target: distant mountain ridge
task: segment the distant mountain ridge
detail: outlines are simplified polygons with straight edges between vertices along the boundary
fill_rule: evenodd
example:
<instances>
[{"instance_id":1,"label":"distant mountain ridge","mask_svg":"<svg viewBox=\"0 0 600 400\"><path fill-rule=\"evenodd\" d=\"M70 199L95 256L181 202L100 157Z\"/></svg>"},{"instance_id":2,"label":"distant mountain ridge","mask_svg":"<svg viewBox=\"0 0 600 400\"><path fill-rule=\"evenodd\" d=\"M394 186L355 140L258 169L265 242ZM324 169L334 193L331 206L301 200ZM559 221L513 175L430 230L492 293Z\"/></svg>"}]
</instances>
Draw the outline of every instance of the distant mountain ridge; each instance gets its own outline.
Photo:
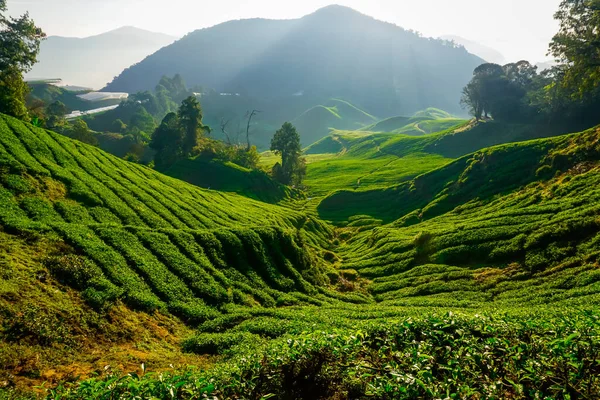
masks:
<instances>
[{"instance_id":1,"label":"distant mountain ridge","mask_svg":"<svg viewBox=\"0 0 600 400\"><path fill-rule=\"evenodd\" d=\"M68 84L79 85L99 89L103 87L125 68L142 60L147 56L165 46L174 42L177 38L172 36L148 31L132 27L122 27L115 30L93 36L83 38L51 36L42 42L39 61L27 75L27 78L60 78Z\"/></svg>"},{"instance_id":2,"label":"distant mountain ridge","mask_svg":"<svg viewBox=\"0 0 600 400\"><path fill-rule=\"evenodd\" d=\"M440 38L447 40L453 41L460 45L465 47L466 50L488 62L503 65L506 63L506 59L504 55L498 51L488 46L482 44L475 41L471 40L455 35L445 35Z\"/></svg>"},{"instance_id":3,"label":"distant mountain ridge","mask_svg":"<svg viewBox=\"0 0 600 400\"><path fill-rule=\"evenodd\" d=\"M278 101L300 95L304 100L305 109L333 98L341 98L372 114L382 117L411 113L427 107L436 107L459 113L460 90L470 80L473 69L484 61L463 49L447 45L445 41L421 37L395 25L379 21L343 6L328 6L302 18L294 20L275 20L255 19L232 21L193 32L126 70L104 89L108 91L130 92L152 89L163 75L181 74L189 86L197 86L258 98Z\"/></svg>"}]
</instances>

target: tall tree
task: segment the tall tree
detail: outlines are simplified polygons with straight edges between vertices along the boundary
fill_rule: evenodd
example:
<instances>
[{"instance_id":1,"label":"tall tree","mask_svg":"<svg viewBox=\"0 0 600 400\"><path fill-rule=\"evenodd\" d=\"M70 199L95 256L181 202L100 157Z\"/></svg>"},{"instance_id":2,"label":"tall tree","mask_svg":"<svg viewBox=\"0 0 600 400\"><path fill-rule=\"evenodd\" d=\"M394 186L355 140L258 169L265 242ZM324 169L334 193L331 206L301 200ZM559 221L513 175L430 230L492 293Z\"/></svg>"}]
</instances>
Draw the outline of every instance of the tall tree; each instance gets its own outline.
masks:
<instances>
[{"instance_id":1,"label":"tall tree","mask_svg":"<svg viewBox=\"0 0 600 400\"><path fill-rule=\"evenodd\" d=\"M48 128L57 130L61 130L67 123L65 117L68 113L68 110L65 104L60 101L55 101L46 107L47 120L46 124Z\"/></svg>"},{"instance_id":2,"label":"tall tree","mask_svg":"<svg viewBox=\"0 0 600 400\"><path fill-rule=\"evenodd\" d=\"M305 164L304 160L301 156L301 152L300 137L295 127L290 122L285 122L279 130L275 134L271 142L271 150L277 154L281 155L282 160L282 164L277 163L273 169L273 175L282 183L288 185L292 184L296 185L300 184L304 177L305 173Z\"/></svg>"},{"instance_id":3,"label":"tall tree","mask_svg":"<svg viewBox=\"0 0 600 400\"><path fill-rule=\"evenodd\" d=\"M7 9L6 0L0 0L0 112L22 118L27 118L27 109L25 105L25 97L28 91L27 86L23 80L22 74L29 71L37 60L41 41L45 36L42 30L36 26L27 13L17 19L5 15Z\"/></svg>"},{"instance_id":4,"label":"tall tree","mask_svg":"<svg viewBox=\"0 0 600 400\"><path fill-rule=\"evenodd\" d=\"M484 110L483 100L478 81L474 80L468 83L462 91L461 104L463 108L467 108L470 114L478 121L482 119Z\"/></svg>"},{"instance_id":5,"label":"tall tree","mask_svg":"<svg viewBox=\"0 0 600 400\"><path fill-rule=\"evenodd\" d=\"M566 71L563 82L567 86L573 87L581 98L584 94L600 86L600 0L563 0L555 17L560 23L560 30L554 37L550 45L550 51L560 62L566 66Z\"/></svg>"},{"instance_id":6,"label":"tall tree","mask_svg":"<svg viewBox=\"0 0 600 400\"><path fill-rule=\"evenodd\" d=\"M184 156L191 156L194 148L198 145L199 139L210 129L202 124L203 113L200 104L195 96L190 96L183 101L178 111L178 115L179 121L184 132L184 137L182 145L182 151Z\"/></svg>"},{"instance_id":7,"label":"tall tree","mask_svg":"<svg viewBox=\"0 0 600 400\"><path fill-rule=\"evenodd\" d=\"M154 159L156 169L161 170L167 169L182 157L182 146L184 138L183 132L180 127L180 122L176 113L171 112L165 116L159 127L154 132L149 146L156 151Z\"/></svg>"},{"instance_id":8,"label":"tall tree","mask_svg":"<svg viewBox=\"0 0 600 400\"><path fill-rule=\"evenodd\" d=\"M246 132L246 140L247 144L246 151L250 151L251 147L250 138L250 129L253 117L262 111L256 110L254 110L248 114L248 118Z\"/></svg>"},{"instance_id":9,"label":"tall tree","mask_svg":"<svg viewBox=\"0 0 600 400\"><path fill-rule=\"evenodd\" d=\"M485 115L486 119L490 114L495 119L516 121L529 116L529 107L526 101L526 95L538 80L537 68L526 61L521 61L516 63L508 64L504 66L489 63L483 64L475 69L473 78L463 90L461 104L468 109L473 116L479 120Z\"/></svg>"},{"instance_id":10,"label":"tall tree","mask_svg":"<svg viewBox=\"0 0 600 400\"><path fill-rule=\"evenodd\" d=\"M98 145L98 141L96 137L93 132L89 129L87 124L84 120L80 119L76 119L70 127L68 133L67 131L68 136L79 141L96 146Z\"/></svg>"}]
</instances>

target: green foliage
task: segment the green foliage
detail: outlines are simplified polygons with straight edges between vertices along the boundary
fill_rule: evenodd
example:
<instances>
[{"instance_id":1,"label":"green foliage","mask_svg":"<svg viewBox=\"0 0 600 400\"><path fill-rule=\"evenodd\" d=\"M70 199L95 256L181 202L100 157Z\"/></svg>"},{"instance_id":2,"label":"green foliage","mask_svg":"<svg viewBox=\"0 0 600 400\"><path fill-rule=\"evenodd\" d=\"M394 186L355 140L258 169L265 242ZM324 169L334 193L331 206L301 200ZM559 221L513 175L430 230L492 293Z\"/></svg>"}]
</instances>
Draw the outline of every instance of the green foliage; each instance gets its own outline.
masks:
<instances>
[{"instance_id":1,"label":"green foliage","mask_svg":"<svg viewBox=\"0 0 600 400\"><path fill-rule=\"evenodd\" d=\"M236 332L232 333L219 334L211 333L201 333L191 338L186 339L182 344L183 351L190 352L200 354L222 354L233 347L248 342L256 341L258 337L257 335L245 332Z\"/></svg>"},{"instance_id":2,"label":"green foliage","mask_svg":"<svg viewBox=\"0 0 600 400\"><path fill-rule=\"evenodd\" d=\"M77 119L67 128L66 133L71 138L90 145L97 146L98 144L98 140L95 135L95 134L91 132L86 122L80 119Z\"/></svg>"},{"instance_id":3,"label":"green foliage","mask_svg":"<svg viewBox=\"0 0 600 400\"><path fill-rule=\"evenodd\" d=\"M154 132L149 146L156 151L154 159L156 168L160 171L168 168L173 165L176 161L182 157L182 146L184 138L183 133L180 129L178 115L174 113L170 113L165 116L158 128Z\"/></svg>"},{"instance_id":4,"label":"green foliage","mask_svg":"<svg viewBox=\"0 0 600 400\"><path fill-rule=\"evenodd\" d=\"M305 161L301 156L300 137L295 127L290 123L286 121L282 126L275 134L271 142L271 150L277 154L281 155L282 163L274 165L272 173L275 179L286 185L300 185L306 173L306 166Z\"/></svg>"},{"instance_id":5,"label":"green foliage","mask_svg":"<svg viewBox=\"0 0 600 400\"><path fill-rule=\"evenodd\" d=\"M147 168L125 162L87 145L70 140L60 135L32 127L3 115L0 119L0 203L0 223L4 229L17 233L38 231L60 237L73 248L77 255L53 257L47 261L47 267L58 280L81 291L84 299L95 308L104 309L120 299L131 308L149 311L158 309L176 315L190 324L196 324L218 315L217 308L232 303L275 306L278 302L285 304L286 291L295 291L294 301L299 304L308 303L309 297L299 296L317 292L315 287L327 281L321 266L311 258L313 247L325 242L331 234L324 225L301 213L234 195L204 190L157 173ZM207 229L220 229L213 233Z\"/></svg>"},{"instance_id":6,"label":"green foliage","mask_svg":"<svg viewBox=\"0 0 600 400\"><path fill-rule=\"evenodd\" d=\"M383 325L375 319L360 322L355 319L353 327L286 337L264 346L239 346L237 356L207 372L190 370L181 373L110 376L106 380L92 379L71 387L63 387L50 393L49 397L58 399L118 396L196 398L200 396L255 398L327 399L333 397L345 399L394 399L468 397L503 398L533 396L556 398L567 394L592 396L600 390L597 364L594 360L598 353L598 317L596 312L578 311L566 316L558 310L554 313L536 312L521 315L513 313L502 315L429 314L411 317L401 316ZM193 347L194 339L202 348L215 352L231 345L235 339L252 340L244 334L201 334L188 342ZM361 316L369 318L367 311Z\"/></svg>"},{"instance_id":7,"label":"green foliage","mask_svg":"<svg viewBox=\"0 0 600 400\"><path fill-rule=\"evenodd\" d=\"M505 145L482 150L471 155L463 157L443 167L424 174L410 181L395 186L370 191L358 192L340 191L323 200L319 206L320 216L333 221L348 220L348 216L364 214L390 222L419 209L427 219L446 212L464 203L477 198L486 199L494 195L508 192L526 184L539 180L538 170L548 163L545 157L549 151L569 148L573 142L581 142L579 163L587 157L595 158L593 151L587 150L583 143L592 143L597 130L591 130L580 134ZM436 151L441 151L440 147L449 145L445 141L457 141L456 134L432 138ZM559 168L556 164L561 157L557 156L553 162L552 174L558 169L564 171L577 163L577 157L573 157Z\"/></svg>"},{"instance_id":8,"label":"green foliage","mask_svg":"<svg viewBox=\"0 0 600 400\"><path fill-rule=\"evenodd\" d=\"M14 116L21 119L26 119L28 114L25 102L25 98L28 92L27 86L23 79L20 71L11 67L0 71L0 113L3 113ZM0 60L3 58L0 55Z\"/></svg>"},{"instance_id":9,"label":"green foliage","mask_svg":"<svg viewBox=\"0 0 600 400\"><path fill-rule=\"evenodd\" d=\"M526 96L527 92L538 89L538 81L537 68L526 61L501 66L496 64L483 64L475 69L473 79L463 90L462 103L477 120L490 115L498 120L519 121L529 117L531 113L528 105Z\"/></svg>"},{"instance_id":10,"label":"green foliage","mask_svg":"<svg viewBox=\"0 0 600 400\"><path fill-rule=\"evenodd\" d=\"M182 153L186 156L190 156L195 147L198 146L198 142L206 132L207 128L203 125L202 120L203 116L200 104L195 96L190 96L182 102L177 114L180 123L184 133L182 144Z\"/></svg>"},{"instance_id":11,"label":"green foliage","mask_svg":"<svg viewBox=\"0 0 600 400\"><path fill-rule=\"evenodd\" d=\"M181 160L165 171L165 174L203 188L227 192L234 192L247 197L270 203L277 203L283 200L300 196L297 192L275 181L265 172L242 167L235 163L221 161L217 159L208 161L198 157L194 159ZM245 149L239 148L240 152L246 153Z\"/></svg>"},{"instance_id":12,"label":"green foliage","mask_svg":"<svg viewBox=\"0 0 600 400\"><path fill-rule=\"evenodd\" d=\"M313 107L305 111L292 121L300 133L300 140L303 145L307 145L327 136L332 128L341 130L348 129L359 129L364 126L375 122L377 118L362 110L346 101L339 99L330 99L326 104Z\"/></svg>"},{"instance_id":13,"label":"green foliage","mask_svg":"<svg viewBox=\"0 0 600 400\"><path fill-rule=\"evenodd\" d=\"M6 1L2 0L0 4L0 113L8 114L23 119L27 117L27 110L25 104L25 97L28 91L27 86L22 79L22 73L29 71L36 61L39 50L40 42L45 36L41 29L35 26L34 22L30 19L28 13L16 19L5 14L7 10Z\"/></svg>"},{"instance_id":14,"label":"green foliage","mask_svg":"<svg viewBox=\"0 0 600 400\"><path fill-rule=\"evenodd\" d=\"M598 0L583 1L571 0L563 0L555 17L560 23L560 29L550 44L550 48L553 55L564 64L566 70L563 82L566 86L572 87L579 97L582 97L585 93L597 88L600 84L600 16Z\"/></svg>"}]
</instances>

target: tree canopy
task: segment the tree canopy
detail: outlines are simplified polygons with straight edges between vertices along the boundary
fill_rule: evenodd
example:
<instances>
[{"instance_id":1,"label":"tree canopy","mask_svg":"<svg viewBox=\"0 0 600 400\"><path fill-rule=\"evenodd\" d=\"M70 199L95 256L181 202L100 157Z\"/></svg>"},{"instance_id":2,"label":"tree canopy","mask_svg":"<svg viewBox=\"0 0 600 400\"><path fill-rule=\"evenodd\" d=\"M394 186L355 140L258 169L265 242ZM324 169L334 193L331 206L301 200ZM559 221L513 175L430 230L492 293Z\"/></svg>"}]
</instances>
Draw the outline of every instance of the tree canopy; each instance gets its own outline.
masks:
<instances>
[{"instance_id":1,"label":"tree canopy","mask_svg":"<svg viewBox=\"0 0 600 400\"><path fill-rule=\"evenodd\" d=\"M23 72L28 72L37 60L41 41L45 36L42 30L36 26L27 13L18 18L9 17L5 15L7 9L6 0L0 0L0 112L22 118L27 117L27 109L25 105L25 99L28 89L22 77Z\"/></svg>"},{"instance_id":2,"label":"tree canopy","mask_svg":"<svg viewBox=\"0 0 600 400\"><path fill-rule=\"evenodd\" d=\"M203 116L200 104L195 96L190 96L182 102L177 114L181 125L185 133L182 145L182 150L183 154L188 156L192 154L193 150L198 144L199 139L209 130L203 123L202 120Z\"/></svg>"},{"instance_id":3,"label":"tree canopy","mask_svg":"<svg viewBox=\"0 0 600 400\"><path fill-rule=\"evenodd\" d=\"M496 119L507 120L520 120L529 116L526 94L537 86L538 80L537 67L532 65L527 61L520 61L502 66L491 63L483 64L475 69L472 79L463 90L462 103L476 119L492 116Z\"/></svg>"},{"instance_id":4,"label":"tree canopy","mask_svg":"<svg viewBox=\"0 0 600 400\"><path fill-rule=\"evenodd\" d=\"M591 90L600 86L600 0L563 0L555 17L560 23L560 30L554 37L550 45L550 52L565 66L565 72L563 84L572 88L580 97Z\"/></svg>"},{"instance_id":5,"label":"tree canopy","mask_svg":"<svg viewBox=\"0 0 600 400\"><path fill-rule=\"evenodd\" d=\"M288 185L299 185L302 181L306 172L305 161L301 156L301 152L300 137L295 127L289 122L285 122L279 130L277 130L271 142L271 151L281 155L282 159L282 164L276 164L273 168L273 176L282 183Z\"/></svg>"},{"instance_id":6,"label":"tree canopy","mask_svg":"<svg viewBox=\"0 0 600 400\"><path fill-rule=\"evenodd\" d=\"M182 132L177 114L173 112L166 115L158 128L154 132L149 146L156 151L155 159L155 167L159 170L163 170L169 167L182 157L182 145L184 137Z\"/></svg>"}]
</instances>

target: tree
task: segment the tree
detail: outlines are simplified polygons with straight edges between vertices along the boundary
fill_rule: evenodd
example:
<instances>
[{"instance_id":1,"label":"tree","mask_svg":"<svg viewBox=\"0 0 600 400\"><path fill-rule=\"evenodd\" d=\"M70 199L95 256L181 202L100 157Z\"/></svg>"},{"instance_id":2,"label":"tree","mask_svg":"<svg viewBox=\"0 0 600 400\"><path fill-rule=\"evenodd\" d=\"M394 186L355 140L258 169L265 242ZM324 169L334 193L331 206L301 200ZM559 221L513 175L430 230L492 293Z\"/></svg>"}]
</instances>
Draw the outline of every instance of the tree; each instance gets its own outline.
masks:
<instances>
[{"instance_id":1,"label":"tree","mask_svg":"<svg viewBox=\"0 0 600 400\"><path fill-rule=\"evenodd\" d=\"M34 97L27 97L26 105L32 124L39 127L43 126L47 118L46 108L46 104L41 99Z\"/></svg>"},{"instance_id":2,"label":"tree","mask_svg":"<svg viewBox=\"0 0 600 400\"><path fill-rule=\"evenodd\" d=\"M52 116L63 118L68 114L68 109L65 104L60 101L54 101L54 102L48 105L46 111L47 115Z\"/></svg>"},{"instance_id":3,"label":"tree","mask_svg":"<svg viewBox=\"0 0 600 400\"><path fill-rule=\"evenodd\" d=\"M178 104L191 94L189 92L187 89L186 84L184 80L179 73L172 78L165 76L162 77L156 89L156 92L159 92L163 90L164 87L168 93L170 98Z\"/></svg>"},{"instance_id":4,"label":"tree","mask_svg":"<svg viewBox=\"0 0 600 400\"><path fill-rule=\"evenodd\" d=\"M65 104L59 101L55 101L46 107L47 122L46 124L48 128L58 130L62 130L66 124L65 116L68 114L68 110Z\"/></svg>"},{"instance_id":5,"label":"tree","mask_svg":"<svg viewBox=\"0 0 600 400\"><path fill-rule=\"evenodd\" d=\"M255 116L262 111L254 110L252 112L248 114L248 119L246 131L246 138L247 144L246 151L250 151L251 147L250 138L250 129L252 120L254 116Z\"/></svg>"},{"instance_id":6,"label":"tree","mask_svg":"<svg viewBox=\"0 0 600 400\"><path fill-rule=\"evenodd\" d=\"M550 44L550 53L566 66L565 74L562 84L573 88L575 93L580 97L600 86L600 0L563 0L555 17L560 23L560 28Z\"/></svg>"},{"instance_id":7,"label":"tree","mask_svg":"<svg viewBox=\"0 0 600 400\"><path fill-rule=\"evenodd\" d=\"M111 125L111 130L116 133L120 133L122 134L126 132L127 130L127 125L120 119L116 119Z\"/></svg>"},{"instance_id":8,"label":"tree","mask_svg":"<svg viewBox=\"0 0 600 400\"><path fill-rule=\"evenodd\" d=\"M526 95L532 90L538 81L537 68L526 61L521 61L503 66L489 63L483 64L475 69L473 78L463 90L461 104L478 120L484 116L488 118L490 114L496 120L515 121L528 117L530 109Z\"/></svg>"},{"instance_id":9,"label":"tree","mask_svg":"<svg viewBox=\"0 0 600 400\"><path fill-rule=\"evenodd\" d=\"M134 127L143 132L153 132L156 127L155 121L151 114L140 104L137 104L136 109L134 113L131 117L128 127L131 131Z\"/></svg>"},{"instance_id":10,"label":"tree","mask_svg":"<svg viewBox=\"0 0 600 400\"><path fill-rule=\"evenodd\" d=\"M172 112L166 115L158 128L154 132L149 146L156 151L154 159L156 169L161 170L167 169L182 157L182 146L184 139L183 131L181 130L178 115Z\"/></svg>"},{"instance_id":11,"label":"tree","mask_svg":"<svg viewBox=\"0 0 600 400\"><path fill-rule=\"evenodd\" d=\"M463 108L467 108L470 114L478 121L482 119L484 108L483 104L483 100L481 97L481 91L479 90L478 81L472 80L463 88L461 100L461 104Z\"/></svg>"},{"instance_id":12,"label":"tree","mask_svg":"<svg viewBox=\"0 0 600 400\"><path fill-rule=\"evenodd\" d=\"M305 173L305 162L301 155L300 137L295 127L290 123L286 121L282 126L275 134L271 142L271 150L281 156L282 160L281 164L277 163L273 168L273 176L282 183L288 185L299 185L303 180Z\"/></svg>"},{"instance_id":13,"label":"tree","mask_svg":"<svg viewBox=\"0 0 600 400\"><path fill-rule=\"evenodd\" d=\"M202 120L203 116L200 104L195 96L190 96L183 101L178 111L179 122L184 132L184 136L182 146L182 152L184 156L191 156L195 147L198 145L199 140L205 132L209 132L209 128L203 125Z\"/></svg>"},{"instance_id":14,"label":"tree","mask_svg":"<svg viewBox=\"0 0 600 400\"><path fill-rule=\"evenodd\" d=\"M461 100L461 104L469 109L471 113L477 120L481 119L483 115L487 118L490 111L490 104L493 93L493 82L498 79L503 75L503 70L501 66L493 63L486 63L481 65L474 70L473 77L467 86L463 90L463 95Z\"/></svg>"},{"instance_id":15,"label":"tree","mask_svg":"<svg viewBox=\"0 0 600 400\"><path fill-rule=\"evenodd\" d=\"M28 88L22 77L23 72L28 72L36 61L41 41L45 36L41 29L36 26L27 13L18 18L5 16L7 9L6 0L0 0L0 112L20 118L27 118L27 109L25 105L25 98Z\"/></svg>"},{"instance_id":16,"label":"tree","mask_svg":"<svg viewBox=\"0 0 600 400\"><path fill-rule=\"evenodd\" d=\"M98 145L98 141L95 135L91 131L88 127L87 123L81 119L76 119L71 126L68 133L68 136L79 141L96 146Z\"/></svg>"}]
</instances>

